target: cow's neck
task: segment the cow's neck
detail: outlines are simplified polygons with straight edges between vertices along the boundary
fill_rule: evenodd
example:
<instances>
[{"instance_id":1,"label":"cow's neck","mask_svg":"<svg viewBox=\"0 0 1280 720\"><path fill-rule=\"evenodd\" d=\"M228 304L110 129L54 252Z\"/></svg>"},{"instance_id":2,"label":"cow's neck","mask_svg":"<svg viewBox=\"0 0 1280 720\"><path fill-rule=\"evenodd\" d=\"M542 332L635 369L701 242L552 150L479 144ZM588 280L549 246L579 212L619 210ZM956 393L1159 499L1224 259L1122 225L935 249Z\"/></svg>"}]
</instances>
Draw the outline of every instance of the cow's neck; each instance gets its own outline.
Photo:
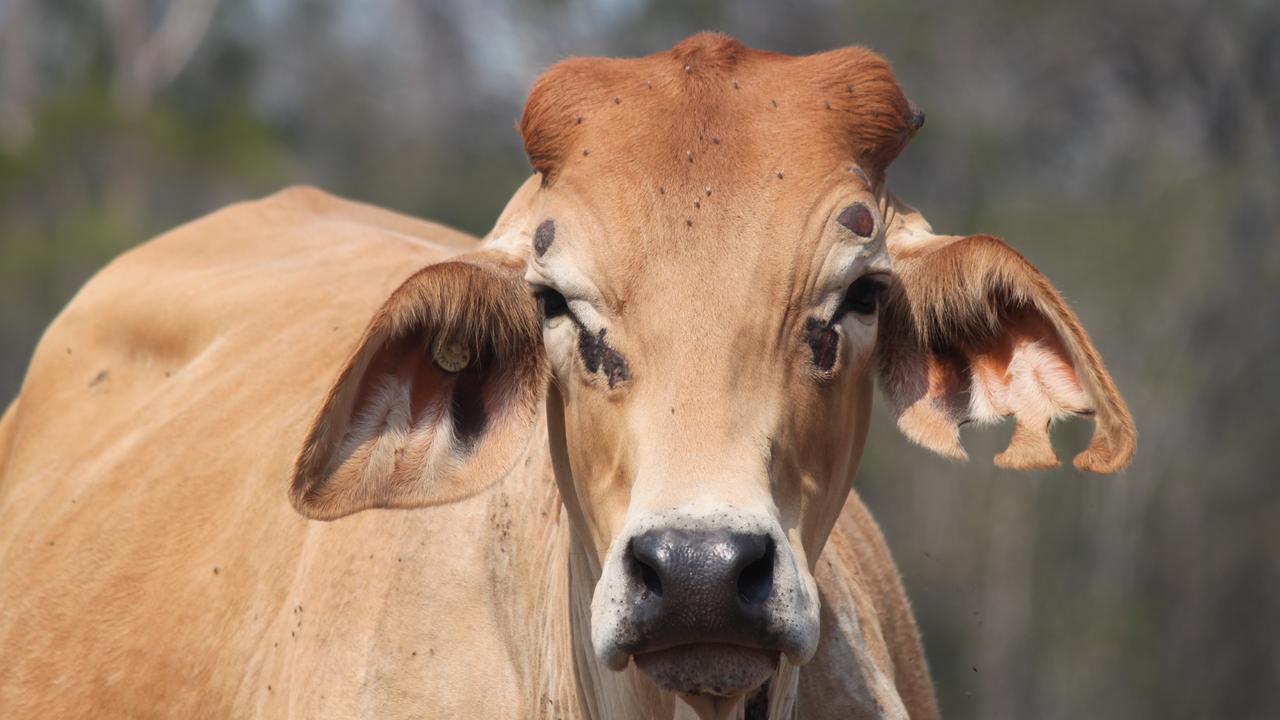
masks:
<instances>
[{"instance_id":1,"label":"cow's neck","mask_svg":"<svg viewBox=\"0 0 1280 720\"><path fill-rule=\"evenodd\" d=\"M529 692L527 717L581 718L585 720L659 718L696 720L695 710L660 691L631 665L623 672L611 672L597 660L590 639L590 605L597 577L589 550L573 528L557 491L546 442L534 442L519 470L498 486L490 501L490 515L498 531L523 540L509 556L494 556L494 595L511 599L500 609L511 647L525 647L524 653L512 653L516 668ZM769 683L768 702L770 713L765 717L777 719L793 717L798 671L785 661ZM741 706L729 717L744 717Z\"/></svg>"}]
</instances>

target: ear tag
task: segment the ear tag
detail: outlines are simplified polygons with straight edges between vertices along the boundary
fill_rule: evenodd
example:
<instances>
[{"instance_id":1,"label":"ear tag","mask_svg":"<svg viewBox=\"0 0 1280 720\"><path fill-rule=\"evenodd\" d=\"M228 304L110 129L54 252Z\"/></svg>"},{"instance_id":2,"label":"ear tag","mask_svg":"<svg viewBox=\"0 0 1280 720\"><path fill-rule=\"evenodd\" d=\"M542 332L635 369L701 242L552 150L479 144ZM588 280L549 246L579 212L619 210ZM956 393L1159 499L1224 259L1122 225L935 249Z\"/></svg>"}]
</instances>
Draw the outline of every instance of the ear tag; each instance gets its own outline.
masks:
<instances>
[{"instance_id":1,"label":"ear tag","mask_svg":"<svg viewBox=\"0 0 1280 720\"><path fill-rule=\"evenodd\" d=\"M468 349L460 342L445 339L444 335L438 335L432 347L432 353L436 363L447 372L456 373L466 368L471 360L471 355Z\"/></svg>"}]
</instances>

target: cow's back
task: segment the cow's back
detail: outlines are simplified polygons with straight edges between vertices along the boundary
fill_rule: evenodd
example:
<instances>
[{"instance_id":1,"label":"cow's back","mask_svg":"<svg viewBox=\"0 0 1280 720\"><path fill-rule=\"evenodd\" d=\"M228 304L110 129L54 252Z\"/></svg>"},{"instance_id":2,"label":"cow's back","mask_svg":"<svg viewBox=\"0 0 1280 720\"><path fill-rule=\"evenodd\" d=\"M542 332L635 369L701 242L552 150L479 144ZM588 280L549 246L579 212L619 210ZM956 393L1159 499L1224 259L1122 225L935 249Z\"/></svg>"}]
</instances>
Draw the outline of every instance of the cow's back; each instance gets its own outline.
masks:
<instances>
[{"instance_id":1,"label":"cow's back","mask_svg":"<svg viewBox=\"0 0 1280 720\"><path fill-rule=\"evenodd\" d=\"M387 647L388 629L406 622L402 615L458 606L475 590L465 578L430 588L405 587L424 552L484 521L484 499L451 506L448 513L369 512L335 523L307 523L286 501L292 462L319 404L373 313L399 283L419 268L471 248L475 239L448 229L301 188L220 211L141 246L118 259L86 285L41 339L19 396L0 421L0 650L0 715L7 717L133 716L224 717L250 714L315 716L325 704L334 714L412 704L416 696L467 672L492 679L501 669L457 667L445 676L432 676L432 658L449 640L440 629L441 647ZM454 613L449 632L477 631L491 619ZM392 668L401 653L421 671ZM451 549L459 563L480 548Z\"/></svg>"}]
</instances>

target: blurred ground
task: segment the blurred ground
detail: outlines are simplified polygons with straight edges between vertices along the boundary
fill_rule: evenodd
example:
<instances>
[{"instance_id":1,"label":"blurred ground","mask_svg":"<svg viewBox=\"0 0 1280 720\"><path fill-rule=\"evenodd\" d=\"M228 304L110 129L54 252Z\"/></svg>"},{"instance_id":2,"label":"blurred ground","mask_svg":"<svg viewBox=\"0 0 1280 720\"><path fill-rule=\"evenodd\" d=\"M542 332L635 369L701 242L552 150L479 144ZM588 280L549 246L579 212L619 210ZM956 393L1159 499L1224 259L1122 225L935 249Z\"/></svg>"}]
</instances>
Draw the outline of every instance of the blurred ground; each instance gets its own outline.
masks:
<instances>
[{"instance_id":1,"label":"blurred ground","mask_svg":"<svg viewBox=\"0 0 1280 720\"><path fill-rule=\"evenodd\" d=\"M1070 470L1024 475L996 472L987 461L1006 442L1010 429L971 431L971 465L953 466L907 444L883 415L873 429L858 486L884 527L916 606L945 715L951 718L1280 718L1280 471L1280 425L1273 414L1280 390L1280 5L1266 0L1037 3L1005 0L919 5L899 2L582 0L561 2L193 0L175 6L143 0L0 0L0 403L14 395L39 332L89 275L130 244L228 203L301 182L482 233L528 170L513 126L534 76L554 61L570 54L646 54L701 29L721 29L754 46L795 53L865 43L889 56L907 93L928 113L928 124L891 171L892 185L946 232L988 232L1006 237L1055 281L1088 326L1134 412L1141 435L1139 456L1125 476L1085 478ZM1083 423L1060 433L1063 455L1083 446L1089 429Z\"/></svg>"}]
</instances>

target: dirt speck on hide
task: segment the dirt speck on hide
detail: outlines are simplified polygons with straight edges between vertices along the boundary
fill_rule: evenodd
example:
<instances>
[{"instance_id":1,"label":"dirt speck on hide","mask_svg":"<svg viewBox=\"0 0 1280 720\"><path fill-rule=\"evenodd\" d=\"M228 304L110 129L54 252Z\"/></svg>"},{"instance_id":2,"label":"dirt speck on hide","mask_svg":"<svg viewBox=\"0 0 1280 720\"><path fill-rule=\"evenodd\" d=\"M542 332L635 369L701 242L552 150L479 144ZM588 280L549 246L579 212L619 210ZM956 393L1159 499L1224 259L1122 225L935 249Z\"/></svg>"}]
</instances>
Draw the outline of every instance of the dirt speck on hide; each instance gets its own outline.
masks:
<instances>
[{"instance_id":1,"label":"dirt speck on hide","mask_svg":"<svg viewBox=\"0 0 1280 720\"><path fill-rule=\"evenodd\" d=\"M97 373L93 379L89 382L88 387L92 388L107 380L109 376L109 370L103 369Z\"/></svg>"}]
</instances>

